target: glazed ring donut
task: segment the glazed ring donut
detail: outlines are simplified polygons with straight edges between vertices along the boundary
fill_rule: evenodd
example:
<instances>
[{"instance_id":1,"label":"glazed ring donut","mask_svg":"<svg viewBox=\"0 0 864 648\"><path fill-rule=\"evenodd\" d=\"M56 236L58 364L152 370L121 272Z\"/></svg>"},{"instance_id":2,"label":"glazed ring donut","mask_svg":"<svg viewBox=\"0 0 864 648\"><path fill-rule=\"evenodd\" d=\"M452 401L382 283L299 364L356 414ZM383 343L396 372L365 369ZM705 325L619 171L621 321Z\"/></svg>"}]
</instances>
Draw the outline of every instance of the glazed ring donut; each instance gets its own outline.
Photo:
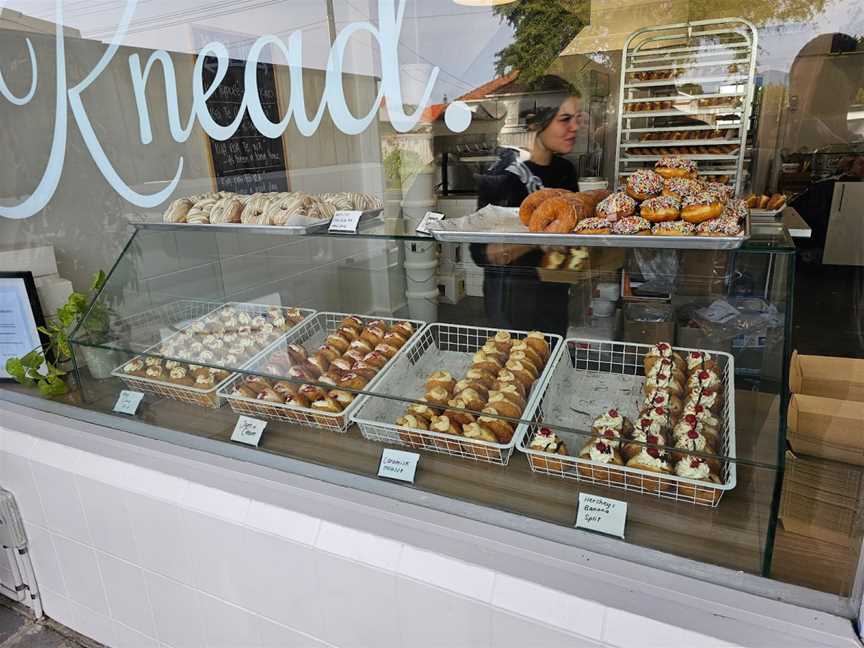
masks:
<instances>
[{"instance_id":1,"label":"glazed ring donut","mask_svg":"<svg viewBox=\"0 0 864 648\"><path fill-rule=\"evenodd\" d=\"M572 232L577 222L577 215L574 203L560 195L546 200L536 209L531 217L529 226L530 232L563 233Z\"/></svg>"},{"instance_id":2,"label":"glazed ring donut","mask_svg":"<svg viewBox=\"0 0 864 648\"><path fill-rule=\"evenodd\" d=\"M624 192L616 192L608 196L599 202L595 209L595 216L614 221L631 216L635 213L636 207L636 201Z\"/></svg>"},{"instance_id":3,"label":"glazed ring donut","mask_svg":"<svg viewBox=\"0 0 864 648\"><path fill-rule=\"evenodd\" d=\"M626 185L626 192L629 196L638 201L646 200L660 194L663 187L663 178L652 170L648 169L638 169L633 174L628 177Z\"/></svg>"},{"instance_id":4,"label":"glazed ring donut","mask_svg":"<svg viewBox=\"0 0 864 648\"><path fill-rule=\"evenodd\" d=\"M185 223L187 218L187 214L194 205L192 201L186 198L182 198L172 202L163 215L163 222L168 223Z\"/></svg>"},{"instance_id":5,"label":"glazed ring donut","mask_svg":"<svg viewBox=\"0 0 864 648\"><path fill-rule=\"evenodd\" d=\"M242 201L236 197L221 198L212 208L209 219L211 224L240 223L241 215L244 207Z\"/></svg>"},{"instance_id":6,"label":"glazed ring donut","mask_svg":"<svg viewBox=\"0 0 864 648\"><path fill-rule=\"evenodd\" d=\"M562 189L542 189L529 195L521 204L519 214L521 222L525 225L528 226L535 211L543 202L551 198L559 196L566 192Z\"/></svg>"},{"instance_id":7,"label":"glazed ring donut","mask_svg":"<svg viewBox=\"0 0 864 648\"><path fill-rule=\"evenodd\" d=\"M674 196L660 196L644 201L640 207L640 215L648 221L654 223L677 220L680 215L680 203Z\"/></svg>"},{"instance_id":8,"label":"glazed ring donut","mask_svg":"<svg viewBox=\"0 0 864 648\"><path fill-rule=\"evenodd\" d=\"M681 213L682 219L690 223L697 224L719 217L723 213L724 205L716 194L706 193L684 197Z\"/></svg>"},{"instance_id":9,"label":"glazed ring donut","mask_svg":"<svg viewBox=\"0 0 864 648\"><path fill-rule=\"evenodd\" d=\"M260 195L249 200L246 205L241 215L241 221L243 224L260 225L265 225L269 224L269 220L267 212L270 202L270 197L265 195Z\"/></svg>"}]
</instances>

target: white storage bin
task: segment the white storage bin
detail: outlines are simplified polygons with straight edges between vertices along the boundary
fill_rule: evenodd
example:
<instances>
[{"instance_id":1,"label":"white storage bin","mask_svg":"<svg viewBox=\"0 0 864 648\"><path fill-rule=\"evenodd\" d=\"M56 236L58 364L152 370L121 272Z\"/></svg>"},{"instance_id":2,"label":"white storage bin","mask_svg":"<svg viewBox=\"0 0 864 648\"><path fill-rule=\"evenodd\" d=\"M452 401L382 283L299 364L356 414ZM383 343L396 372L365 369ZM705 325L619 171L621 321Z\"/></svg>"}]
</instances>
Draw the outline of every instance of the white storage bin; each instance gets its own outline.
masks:
<instances>
[{"instance_id":1,"label":"white storage bin","mask_svg":"<svg viewBox=\"0 0 864 648\"><path fill-rule=\"evenodd\" d=\"M428 322L433 322L437 321L438 315L438 292L437 287L433 290L425 292L413 292L409 291L405 293L407 301L409 316L413 319L422 320Z\"/></svg>"},{"instance_id":2,"label":"white storage bin","mask_svg":"<svg viewBox=\"0 0 864 648\"><path fill-rule=\"evenodd\" d=\"M428 293L432 291L437 291L437 286L436 277L438 265L437 259L431 261L419 262L414 263L406 261L404 265L405 271L407 291L411 293Z\"/></svg>"},{"instance_id":3,"label":"white storage bin","mask_svg":"<svg viewBox=\"0 0 864 648\"><path fill-rule=\"evenodd\" d=\"M439 299L442 302L450 304L457 304L462 301L466 293L466 281L464 271L457 271L449 274L439 274L437 279Z\"/></svg>"}]
</instances>

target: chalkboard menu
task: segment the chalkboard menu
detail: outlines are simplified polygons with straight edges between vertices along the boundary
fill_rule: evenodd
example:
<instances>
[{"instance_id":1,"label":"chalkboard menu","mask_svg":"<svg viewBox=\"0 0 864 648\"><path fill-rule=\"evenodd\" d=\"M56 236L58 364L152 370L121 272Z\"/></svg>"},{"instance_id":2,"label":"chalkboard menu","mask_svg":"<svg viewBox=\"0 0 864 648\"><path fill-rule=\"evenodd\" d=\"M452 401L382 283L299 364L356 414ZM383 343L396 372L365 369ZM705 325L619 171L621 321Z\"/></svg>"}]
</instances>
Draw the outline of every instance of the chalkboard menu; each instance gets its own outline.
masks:
<instances>
[{"instance_id":1,"label":"chalkboard menu","mask_svg":"<svg viewBox=\"0 0 864 648\"><path fill-rule=\"evenodd\" d=\"M251 194L261 192L288 192L289 188L284 146L281 138L271 139L258 132L247 112L235 134L229 139L222 142L213 140L208 137L214 175L218 191L229 191L241 194ZM206 103L213 119L220 125L229 125L234 121L239 111L245 90L244 78L246 61L231 59L225 78ZM279 122L280 116L273 64L257 63L257 77L260 101L264 112L272 122ZM215 79L217 68L217 60L208 56L203 67L204 88L208 87Z\"/></svg>"}]
</instances>

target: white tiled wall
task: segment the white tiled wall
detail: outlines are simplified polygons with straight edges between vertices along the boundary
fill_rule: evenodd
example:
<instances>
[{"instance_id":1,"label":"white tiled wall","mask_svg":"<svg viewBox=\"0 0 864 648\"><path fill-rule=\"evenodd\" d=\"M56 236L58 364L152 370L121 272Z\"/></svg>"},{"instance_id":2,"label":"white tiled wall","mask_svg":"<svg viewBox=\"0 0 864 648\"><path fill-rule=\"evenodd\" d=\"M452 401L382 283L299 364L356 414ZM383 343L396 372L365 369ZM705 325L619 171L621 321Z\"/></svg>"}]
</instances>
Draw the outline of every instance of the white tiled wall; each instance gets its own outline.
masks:
<instances>
[{"instance_id":1,"label":"white tiled wall","mask_svg":"<svg viewBox=\"0 0 864 648\"><path fill-rule=\"evenodd\" d=\"M16 494L25 521L46 613L61 623L110 646L181 648L311 648L334 646L341 648L546 648L684 646L726 648L732 644L583 599L449 557L155 471L42 440L0 427L0 485Z\"/></svg>"}]
</instances>

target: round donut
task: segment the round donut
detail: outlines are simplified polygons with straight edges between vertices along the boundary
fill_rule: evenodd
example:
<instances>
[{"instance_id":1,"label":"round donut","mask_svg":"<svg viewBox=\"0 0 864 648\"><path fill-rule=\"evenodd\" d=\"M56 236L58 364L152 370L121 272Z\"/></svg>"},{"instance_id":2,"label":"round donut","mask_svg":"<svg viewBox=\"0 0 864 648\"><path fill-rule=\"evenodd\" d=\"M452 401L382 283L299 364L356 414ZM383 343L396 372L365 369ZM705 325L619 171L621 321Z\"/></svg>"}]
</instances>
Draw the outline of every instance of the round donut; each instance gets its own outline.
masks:
<instances>
[{"instance_id":1,"label":"round donut","mask_svg":"<svg viewBox=\"0 0 864 648\"><path fill-rule=\"evenodd\" d=\"M632 216L635 212L636 208L636 201L624 192L616 192L608 196L599 202L595 210L595 216L613 221Z\"/></svg>"},{"instance_id":2,"label":"round donut","mask_svg":"<svg viewBox=\"0 0 864 648\"><path fill-rule=\"evenodd\" d=\"M707 182L704 186L704 190L705 192L714 194L724 203L731 199L734 193L734 188L724 183L714 182Z\"/></svg>"},{"instance_id":3,"label":"round donut","mask_svg":"<svg viewBox=\"0 0 864 648\"><path fill-rule=\"evenodd\" d=\"M691 223L679 220L677 221L666 221L655 224L652 229L652 234L656 236L692 236L695 231L695 226Z\"/></svg>"},{"instance_id":4,"label":"round donut","mask_svg":"<svg viewBox=\"0 0 864 648\"><path fill-rule=\"evenodd\" d=\"M637 216L631 216L619 220L614 223L612 227L612 233L618 235L651 235L651 224L644 218Z\"/></svg>"},{"instance_id":5,"label":"round donut","mask_svg":"<svg viewBox=\"0 0 864 648\"><path fill-rule=\"evenodd\" d=\"M266 194L262 194L250 197L241 215L241 221L244 224L259 225L265 225L269 224L267 213L271 198Z\"/></svg>"},{"instance_id":6,"label":"round donut","mask_svg":"<svg viewBox=\"0 0 864 648\"><path fill-rule=\"evenodd\" d=\"M697 195L686 196L682 203L681 216L683 220L696 224L719 217L722 213L724 208L724 204L716 194L704 192Z\"/></svg>"},{"instance_id":7,"label":"round donut","mask_svg":"<svg viewBox=\"0 0 864 648\"><path fill-rule=\"evenodd\" d=\"M535 211L546 200L562 195L566 191L559 189L542 189L529 195L521 204L519 214L521 222L525 225L528 226Z\"/></svg>"},{"instance_id":8,"label":"round donut","mask_svg":"<svg viewBox=\"0 0 864 648\"><path fill-rule=\"evenodd\" d=\"M700 223L696 228L696 235L710 237L731 237L739 235L742 232L737 218L732 218L724 216L719 218L713 219Z\"/></svg>"},{"instance_id":9,"label":"round donut","mask_svg":"<svg viewBox=\"0 0 864 648\"><path fill-rule=\"evenodd\" d=\"M560 195L546 200L536 208L530 220L529 226L530 232L561 233L567 233L572 232L577 222L577 215L575 205Z\"/></svg>"},{"instance_id":10,"label":"round donut","mask_svg":"<svg viewBox=\"0 0 864 648\"><path fill-rule=\"evenodd\" d=\"M243 208L243 204L239 197L233 196L220 199L213 207L210 213L210 224L239 223Z\"/></svg>"},{"instance_id":11,"label":"round donut","mask_svg":"<svg viewBox=\"0 0 864 648\"><path fill-rule=\"evenodd\" d=\"M695 178L697 174L697 166L694 161L675 157L663 156L655 164L655 171L664 178Z\"/></svg>"},{"instance_id":12,"label":"round donut","mask_svg":"<svg viewBox=\"0 0 864 648\"><path fill-rule=\"evenodd\" d=\"M607 219L597 217L584 219L577 224L575 228L575 234L596 235L610 234L613 223Z\"/></svg>"},{"instance_id":13,"label":"round donut","mask_svg":"<svg viewBox=\"0 0 864 648\"><path fill-rule=\"evenodd\" d=\"M727 203L721 216L721 218L733 218L739 221L744 221L749 216L750 208L745 200L737 199L736 200L732 200Z\"/></svg>"},{"instance_id":14,"label":"round donut","mask_svg":"<svg viewBox=\"0 0 864 648\"><path fill-rule=\"evenodd\" d=\"M172 202L166 210L163 216L163 222L168 223L186 223L188 213L194 205L192 200L186 198L182 198Z\"/></svg>"},{"instance_id":15,"label":"round donut","mask_svg":"<svg viewBox=\"0 0 864 648\"><path fill-rule=\"evenodd\" d=\"M702 186L698 181L688 178L669 178L664 181L662 196L670 196L674 197L680 201L686 196L692 194L697 193L702 190Z\"/></svg>"},{"instance_id":16,"label":"round donut","mask_svg":"<svg viewBox=\"0 0 864 648\"><path fill-rule=\"evenodd\" d=\"M640 202L659 195L663 187L663 178L652 170L648 169L639 169L628 177L626 185L626 193L632 198Z\"/></svg>"},{"instance_id":17,"label":"round donut","mask_svg":"<svg viewBox=\"0 0 864 648\"><path fill-rule=\"evenodd\" d=\"M680 213L680 203L676 198L669 196L661 196L645 200L640 207L640 215L647 220L653 223L678 220Z\"/></svg>"}]
</instances>

